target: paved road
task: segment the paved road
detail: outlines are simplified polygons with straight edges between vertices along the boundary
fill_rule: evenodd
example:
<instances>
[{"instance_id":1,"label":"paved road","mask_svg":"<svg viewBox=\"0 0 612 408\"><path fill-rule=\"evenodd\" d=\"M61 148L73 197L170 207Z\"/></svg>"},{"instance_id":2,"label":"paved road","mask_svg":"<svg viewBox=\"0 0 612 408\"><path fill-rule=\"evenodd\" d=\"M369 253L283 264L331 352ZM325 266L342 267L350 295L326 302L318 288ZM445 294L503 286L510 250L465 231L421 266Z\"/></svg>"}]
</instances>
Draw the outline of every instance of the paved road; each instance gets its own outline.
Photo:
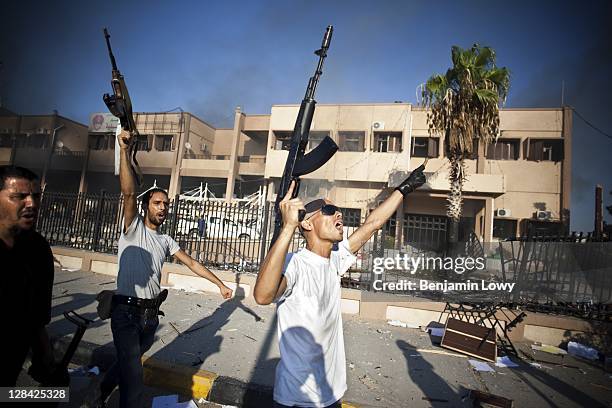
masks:
<instances>
[{"instance_id":1,"label":"paved road","mask_svg":"<svg viewBox=\"0 0 612 408\"><path fill-rule=\"evenodd\" d=\"M486 391L512 399L518 407L543 407L547 406L582 407L612 406L612 378L598 366L569 356L562 361L554 356L540 353L534 357L547 361L540 370L521 360L517 369L495 368L495 373L482 373L474 371L464 356L450 356L427 334L419 330L391 326L383 322L344 315L344 328L347 357L348 389L345 399L365 407L471 406L467 389ZM272 386L279 354L276 336L274 307L248 303L238 290L236 299L224 302L214 293L197 293L171 289L168 300L163 306L166 316L161 318L156 340L148 355L196 370L206 370L254 384ZM72 325L63 319L62 312L73 309L87 317L95 319L95 294L101 290L115 288L114 279L108 276L78 271L57 271L53 295L53 316L49 331L55 336L65 336L73 331ZM83 340L113 349L109 322L97 320L86 333ZM522 343L521 348L527 350L529 345Z\"/></svg>"}]
</instances>

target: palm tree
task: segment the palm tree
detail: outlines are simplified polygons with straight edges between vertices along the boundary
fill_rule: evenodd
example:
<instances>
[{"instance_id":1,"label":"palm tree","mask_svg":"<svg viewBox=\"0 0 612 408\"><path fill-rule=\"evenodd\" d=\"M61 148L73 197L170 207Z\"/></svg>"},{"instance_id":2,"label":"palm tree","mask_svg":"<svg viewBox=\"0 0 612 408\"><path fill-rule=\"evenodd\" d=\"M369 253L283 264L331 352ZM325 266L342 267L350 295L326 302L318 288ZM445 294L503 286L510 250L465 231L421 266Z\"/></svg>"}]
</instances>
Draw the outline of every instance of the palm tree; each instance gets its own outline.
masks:
<instances>
[{"instance_id":1,"label":"palm tree","mask_svg":"<svg viewBox=\"0 0 612 408\"><path fill-rule=\"evenodd\" d=\"M499 104L504 103L509 89L509 71L505 68L498 68L495 64L495 51L491 48L474 44L471 49L465 50L457 46L452 46L452 68L448 69L445 75L436 74L430 77L423 88L423 105L430 110L427 115L429 136L445 134L445 147L450 164L449 178L450 188L448 195L447 215L450 220L448 238L451 248L458 239L458 227L462 209L462 194L463 184L466 179L464 160L472 154L474 138L485 144L497 139L499 132Z\"/></svg>"}]
</instances>

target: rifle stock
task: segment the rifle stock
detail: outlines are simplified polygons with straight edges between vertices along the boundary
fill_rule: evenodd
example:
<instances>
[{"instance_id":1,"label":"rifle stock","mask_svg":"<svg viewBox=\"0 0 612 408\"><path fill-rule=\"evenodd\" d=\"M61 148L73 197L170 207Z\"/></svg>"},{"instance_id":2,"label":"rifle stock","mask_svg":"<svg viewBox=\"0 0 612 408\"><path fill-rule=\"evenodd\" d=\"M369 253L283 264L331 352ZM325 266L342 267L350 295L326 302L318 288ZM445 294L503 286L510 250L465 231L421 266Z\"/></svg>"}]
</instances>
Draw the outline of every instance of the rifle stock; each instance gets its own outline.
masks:
<instances>
[{"instance_id":1,"label":"rifle stock","mask_svg":"<svg viewBox=\"0 0 612 408\"><path fill-rule=\"evenodd\" d=\"M320 57L314 74L309 80L305 96L301 103L291 139L291 145L275 201L275 222L273 235L271 240L270 247L274 244L279 235L282 224L282 220L279 206L280 202L288 192L291 182L295 180L296 182L291 199L298 195L300 182L299 177L312 172L324 165L335 153L338 149L336 143L328 136L312 151L305 155L311 123L314 115L316 102L314 96L322 70L323 62L327 55L333 32L333 28L330 24L326 30L321 47L314 54Z\"/></svg>"}]
</instances>

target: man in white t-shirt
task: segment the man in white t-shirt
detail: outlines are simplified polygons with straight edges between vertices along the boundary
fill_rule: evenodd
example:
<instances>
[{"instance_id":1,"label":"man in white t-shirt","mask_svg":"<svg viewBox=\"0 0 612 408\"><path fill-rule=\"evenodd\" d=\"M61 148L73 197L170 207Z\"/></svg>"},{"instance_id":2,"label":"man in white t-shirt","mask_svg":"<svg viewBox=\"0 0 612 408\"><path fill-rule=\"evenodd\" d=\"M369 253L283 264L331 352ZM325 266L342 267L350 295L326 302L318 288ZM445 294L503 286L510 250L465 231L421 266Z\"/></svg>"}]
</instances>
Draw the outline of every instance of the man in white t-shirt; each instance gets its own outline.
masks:
<instances>
[{"instance_id":1,"label":"man in white t-shirt","mask_svg":"<svg viewBox=\"0 0 612 408\"><path fill-rule=\"evenodd\" d=\"M268 253L261 267L254 290L254 297L258 304L269 304L277 300L278 331L281 359L276 370L274 393L275 407L340 407L342 398L346 390L346 364L341 313L341 297L340 278L356 260L354 255L393 214L406 196L425 182L424 166L420 166L378 207L370 213L363 225L348 238L343 240L343 224L341 211L327 199L319 199L304 205L299 198L291 199L294 182L280 204L283 226L277 240ZM306 247L296 253L287 255L289 246L298 227L306 239ZM299 210L303 210L305 214L300 220ZM337 243L337 250L332 249Z\"/></svg>"}]
</instances>

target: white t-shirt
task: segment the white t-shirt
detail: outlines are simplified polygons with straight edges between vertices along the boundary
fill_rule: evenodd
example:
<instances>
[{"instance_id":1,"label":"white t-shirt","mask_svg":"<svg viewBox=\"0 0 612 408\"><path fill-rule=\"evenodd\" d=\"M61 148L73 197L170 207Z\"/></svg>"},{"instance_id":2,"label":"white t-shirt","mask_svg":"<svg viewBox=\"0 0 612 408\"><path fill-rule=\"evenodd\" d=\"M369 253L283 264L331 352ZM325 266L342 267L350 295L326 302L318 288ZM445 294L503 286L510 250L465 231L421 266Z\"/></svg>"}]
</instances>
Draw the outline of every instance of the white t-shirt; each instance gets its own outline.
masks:
<instances>
[{"instance_id":1,"label":"white t-shirt","mask_svg":"<svg viewBox=\"0 0 612 408\"><path fill-rule=\"evenodd\" d=\"M306 249L302 249L294 254L289 254L284 273L287 281L287 288L284 294L279 298L277 307L279 343L281 358L276 370L274 393L274 400L283 405L306 407L324 407L333 403L342 398L347 388L346 381L346 364L341 313L341 297L340 276L346 272L356 259L349 249L348 240L343 240L338 246L338 250L332 252L330 258L324 258Z\"/></svg>"}]
</instances>

